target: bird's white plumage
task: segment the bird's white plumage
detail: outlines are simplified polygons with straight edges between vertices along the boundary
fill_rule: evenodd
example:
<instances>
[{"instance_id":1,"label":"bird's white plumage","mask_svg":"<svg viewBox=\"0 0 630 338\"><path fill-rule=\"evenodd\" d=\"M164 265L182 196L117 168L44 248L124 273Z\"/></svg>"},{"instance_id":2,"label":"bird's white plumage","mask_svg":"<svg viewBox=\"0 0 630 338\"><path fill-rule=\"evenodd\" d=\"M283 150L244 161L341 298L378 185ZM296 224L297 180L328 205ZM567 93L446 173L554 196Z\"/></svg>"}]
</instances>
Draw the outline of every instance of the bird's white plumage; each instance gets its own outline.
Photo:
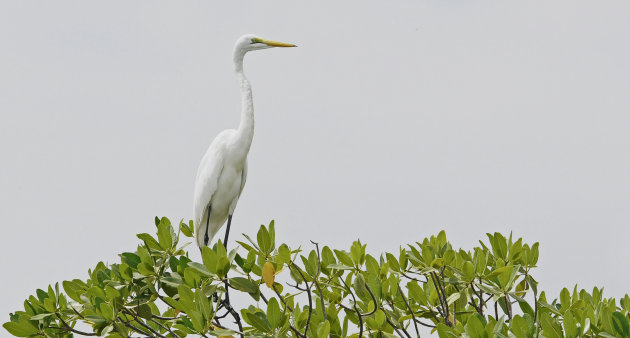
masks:
<instances>
[{"instance_id":1,"label":"bird's white plumage","mask_svg":"<svg viewBox=\"0 0 630 338\"><path fill-rule=\"evenodd\" d=\"M233 213L245 183L247 174L247 156L253 138L254 126L253 105L251 87L243 72L243 59L246 52L274 47L291 47L295 45L261 39L248 33L237 40L234 50L234 62L236 74L241 87L243 107L241 115L241 121L238 128L226 130L218 134L209 147L202 159L197 172L194 195L193 213L197 243L201 247L209 243L228 218ZM206 232L208 236L206 243Z\"/></svg>"},{"instance_id":2,"label":"bird's white plumage","mask_svg":"<svg viewBox=\"0 0 630 338\"><path fill-rule=\"evenodd\" d=\"M236 130L230 129L220 133L211 144L201 162L197 172L194 197L194 216L198 245L203 246L203 241L205 234L205 225L209 223L208 235L211 240L230 214L232 214L244 185L246 170L246 158L240 159L231 156ZM209 204L212 206L210 222L207 221Z\"/></svg>"}]
</instances>

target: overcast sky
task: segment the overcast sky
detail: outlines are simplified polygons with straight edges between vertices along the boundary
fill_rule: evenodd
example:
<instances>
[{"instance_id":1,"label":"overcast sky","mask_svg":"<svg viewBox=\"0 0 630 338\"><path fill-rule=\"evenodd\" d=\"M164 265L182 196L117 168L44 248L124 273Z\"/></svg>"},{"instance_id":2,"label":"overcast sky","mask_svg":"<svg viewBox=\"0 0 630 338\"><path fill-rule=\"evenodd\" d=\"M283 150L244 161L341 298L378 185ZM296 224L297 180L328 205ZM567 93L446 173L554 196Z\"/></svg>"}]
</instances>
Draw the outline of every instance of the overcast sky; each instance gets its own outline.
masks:
<instances>
[{"instance_id":1,"label":"overcast sky","mask_svg":"<svg viewBox=\"0 0 630 338\"><path fill-rule=\"evenodd\" d=\"M218 131L237 126L240 109L239 89L232 72L231 54L234 41L244 33L297 44L299 48L258 51L246 55L245 70L252 83L256 113L256 131L249 158L249 178L234 217L232 240L244 232L254 234L260 224L276 219L279 239L295 247L314 241L339 248L360 237L372 253L393 250L445 229L454 246L470 249L489 232L513 233L528 243L540 241L541 255L535 276L555 298L561 286L605 286L607 295L618 297L629 291L630 280L628 240L630 233L630 22L628 1L523 1L519 2L439 1L346 1L303 3L292 1L200 2L106 1L3 1L0 5L0 212L3 228L0 314L21 310L24 298L53 282L82 277L97 261L118 262L117 253L135 250L137 233L154 231L153 219L157 214L175 220L191 218L194 176L201 157Z\"/></svg>"}]
</instances>

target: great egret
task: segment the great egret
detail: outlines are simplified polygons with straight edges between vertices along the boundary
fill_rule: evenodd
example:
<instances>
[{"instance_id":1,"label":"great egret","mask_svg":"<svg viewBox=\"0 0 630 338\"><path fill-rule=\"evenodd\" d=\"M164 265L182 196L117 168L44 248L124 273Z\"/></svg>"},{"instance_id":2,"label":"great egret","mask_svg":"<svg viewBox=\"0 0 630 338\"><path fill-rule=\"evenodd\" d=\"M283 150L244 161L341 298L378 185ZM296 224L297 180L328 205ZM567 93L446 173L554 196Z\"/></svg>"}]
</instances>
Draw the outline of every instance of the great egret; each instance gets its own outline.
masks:
<instances>
[{"instance_id":1,"label":"great egret","mask_svg":"<svg viewBox=\"0 0 630 338\"><path fill-rule=\"evenodd\" d=\"M236 75L241 88L242 104L241 119L238 128L225 130L218 134L209 147L202 159L197 172L195 186L193 211L197 243L200 248L207 246L227 219L227 227L225 235L224 245L227 245L228 237L233 213L245 183L247 174L247 156L252 142L254 130L254 112L251 86L243 71L243 60L246 53L250 51L278 47L297 47L292 44L266 40L248 33L237 40L234 48L233 59Z\"/></svg>"}]
</instances>

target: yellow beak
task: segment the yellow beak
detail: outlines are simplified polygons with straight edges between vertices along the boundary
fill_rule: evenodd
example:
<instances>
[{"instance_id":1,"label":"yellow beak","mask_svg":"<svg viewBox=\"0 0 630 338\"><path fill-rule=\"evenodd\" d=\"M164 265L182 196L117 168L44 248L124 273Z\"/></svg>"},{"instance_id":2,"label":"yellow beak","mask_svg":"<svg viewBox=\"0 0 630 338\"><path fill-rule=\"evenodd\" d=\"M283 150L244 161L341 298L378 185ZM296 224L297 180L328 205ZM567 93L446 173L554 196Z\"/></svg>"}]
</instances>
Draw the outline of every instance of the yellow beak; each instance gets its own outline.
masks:
<instances>
[{"instance_id":1,"label":"yellow beak","mask_svg":"<svg viewBox=\"0 0 630 338\"><path fill-rule=\"evenodd\" d=\"M292 44L275 41L267 40L261 40L260 42L272 47L297 47L296 45Z\"/></svg>"}]
</instances>

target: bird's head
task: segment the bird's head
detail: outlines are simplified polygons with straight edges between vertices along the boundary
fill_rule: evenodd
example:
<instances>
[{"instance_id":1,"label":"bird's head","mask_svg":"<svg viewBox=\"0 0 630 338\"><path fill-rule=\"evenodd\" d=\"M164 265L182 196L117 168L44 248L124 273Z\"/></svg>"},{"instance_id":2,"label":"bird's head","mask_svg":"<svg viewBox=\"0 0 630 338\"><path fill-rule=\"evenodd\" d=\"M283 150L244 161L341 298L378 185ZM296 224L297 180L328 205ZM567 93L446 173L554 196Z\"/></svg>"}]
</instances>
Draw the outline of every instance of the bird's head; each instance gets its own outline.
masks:
<instances>
[{"instance_id":1,"label":"bird's head","mask_svg":"<svg viewBox=\"0 0 630 338\"><path fill-rule=\"evenodd\" d=\"M277 47L297 47L296 45L292 44L269 40L264 39L252 34L247 34L240 37L237 41L235 45L235 51L239 52L243 54L250 51L270 48Z\"/></svg>"}]
</instances>

